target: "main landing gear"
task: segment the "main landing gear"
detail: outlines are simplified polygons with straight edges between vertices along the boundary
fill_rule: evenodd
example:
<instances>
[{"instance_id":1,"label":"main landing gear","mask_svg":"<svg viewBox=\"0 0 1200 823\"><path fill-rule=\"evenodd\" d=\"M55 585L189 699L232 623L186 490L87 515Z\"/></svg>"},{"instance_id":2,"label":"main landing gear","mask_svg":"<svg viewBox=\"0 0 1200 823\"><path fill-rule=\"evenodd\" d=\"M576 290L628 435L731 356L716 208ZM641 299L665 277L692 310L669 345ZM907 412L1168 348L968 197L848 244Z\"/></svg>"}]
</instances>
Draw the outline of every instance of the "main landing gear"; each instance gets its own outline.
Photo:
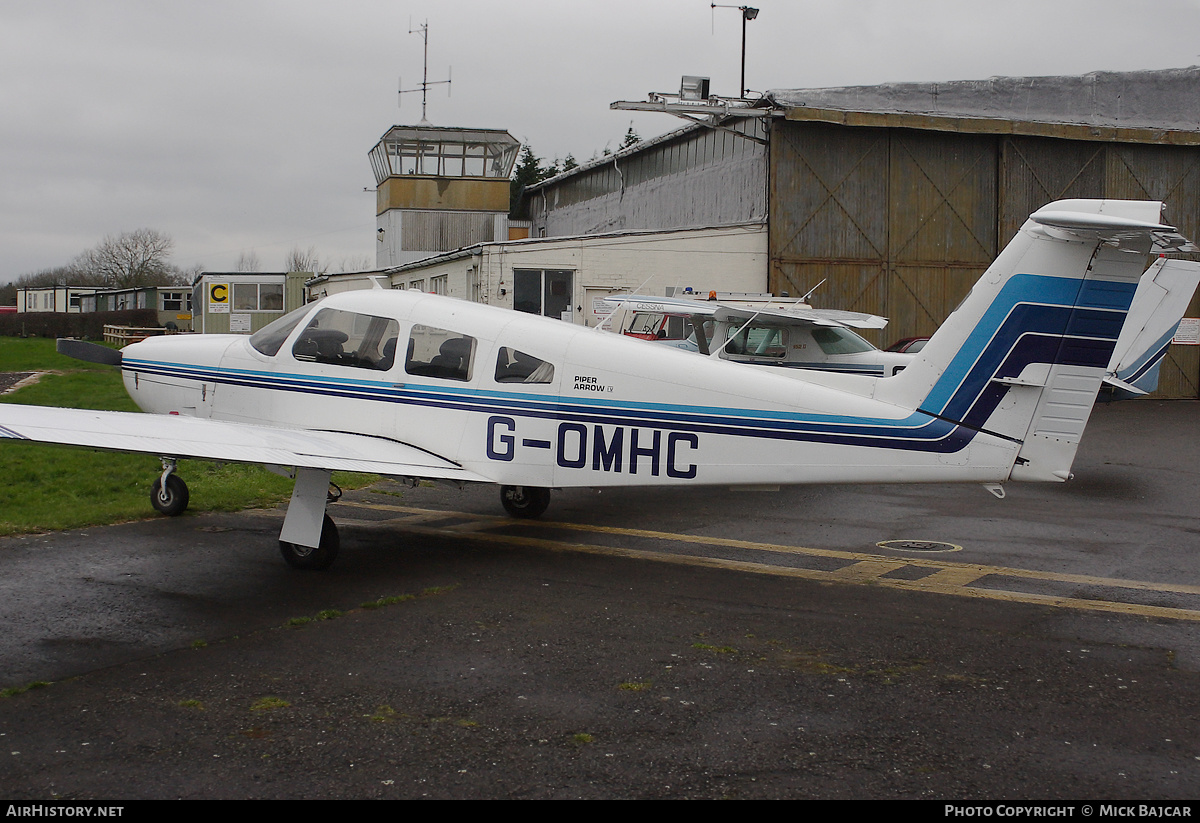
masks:
<instances>
[{"instance_id":1,"label":"main landing gear","mask_svg":"<svg viewBox=\"0 0 1200 823\"><path fill-rule=\"evenodd\" d=\"M167 516L177 516L183 513L187 508L189 500L189 493L186 483L175 473L176 463L174 459L164 458L162 462L163 466L163 471L160 477L153 483L150 496L153 507L161 513Z\"/></svg>"},{"instance_id":2,"label":"main landing gear","mask_svg":"<svg viewBox=\"0 0 1200 823\"><path fill-rule=\"evenodd\" d=\"M513 517L527 519L536 518L545 512L549 505L551 497L550 489L541 487L517 486L500 486L500 497L502 505L508 514Z\"/></svg>"},{"instance_id":3,"label":"main landing gear","mask_svg":"<svg viewBox=\"0 0 1200 823\"><path fill-rule=\"evenodd\" d=\"M279 538L280 553L286 563L296 570L315 571L328 569L339 555L340 539L336 524L325 512L326 504L340 498L340 488L335 494L330 491L330 471L318 469L298 469L295 474L296 483ZM151 501L155 509L165 515L174 516L182 514L187 508L189 496L187 485L175 472L176 460L163 457L163 472L152 486ZM526 519L540 517L550 505L551 493L549 488L528 486L500 486L500 497L503 508L511 517Z\"/></svg>"},{"instance_id":4,"label":"main landing gear","mask_svg":"<svg viewBox=\"0 0 1200 823\"><path fill-rule=\"evenodd\" d=\"M326 514L323 519L319 545L315 547L279 540L280 551L283 558L292 568L300 570L325 570L336 560L340 546L339 533L333 520Z\"/></svg>"}]
</instances>

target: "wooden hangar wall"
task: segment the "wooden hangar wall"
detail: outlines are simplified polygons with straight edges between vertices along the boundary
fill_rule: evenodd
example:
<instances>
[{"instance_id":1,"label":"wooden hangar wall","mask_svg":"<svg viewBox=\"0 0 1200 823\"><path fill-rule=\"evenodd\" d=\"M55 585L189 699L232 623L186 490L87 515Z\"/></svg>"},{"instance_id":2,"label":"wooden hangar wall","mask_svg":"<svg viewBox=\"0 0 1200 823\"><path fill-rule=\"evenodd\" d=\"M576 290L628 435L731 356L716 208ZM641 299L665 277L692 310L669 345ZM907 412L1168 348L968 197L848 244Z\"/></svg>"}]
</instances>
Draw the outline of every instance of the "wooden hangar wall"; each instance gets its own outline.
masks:
<instances>
[{"instance_id":1,"label":"wooden hangar wall","mask_svg":"<svg viewBox=\"0 0 1200 823\"><path fill-rule=\"evenodd\" d=\"M874 313L890 317L889 327L872 341L882 345L902 337L931 335L1034 210L1051 201L1072 198L1152 199L1167 203L1166 219L1190 238L1200 240L1200 146L940 131L893 127L860 127L776 119L771 128L768 221L769 289L801 295L825 278L813 301L821 306ZM1200 394L1200 347L1172 345L1162 363L1158 398L1197 398ZM1200 298L1194 297L1186 316L1200 316Z\"/></svg>"}]
</instances>

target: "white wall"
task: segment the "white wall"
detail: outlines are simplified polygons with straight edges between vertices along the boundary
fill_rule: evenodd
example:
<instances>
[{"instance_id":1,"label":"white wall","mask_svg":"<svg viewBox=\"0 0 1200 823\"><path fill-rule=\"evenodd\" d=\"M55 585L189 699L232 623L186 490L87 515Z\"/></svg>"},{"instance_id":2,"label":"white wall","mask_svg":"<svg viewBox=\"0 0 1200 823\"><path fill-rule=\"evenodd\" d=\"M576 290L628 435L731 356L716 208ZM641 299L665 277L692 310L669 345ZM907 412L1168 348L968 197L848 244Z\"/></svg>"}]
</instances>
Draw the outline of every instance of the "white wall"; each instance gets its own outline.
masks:
<instances>
[{"instance_id":1,"label":"white wall","mask_svg":"<svg viewBox=\"0 0 1200 823\"><path fill-rule=\"evenodd\" d=\"M679 290L688 287L705 296L710 290L759 293L767 289L767 234L766 225L741 225L662 232L634 232L561 238L547 238L484 244L477 253L438 260L388 274L393 286L407 288L420 280L423 291L432 291L431 278L446 276L449 296L471 300L472 276L479 277L480 302L512 308L514 269L572 270L576 323L583 323L592 318L591 301L602 294L630 292L662 296L670 286ZM367 274L333 275L313 290L314 296L373 286Z\"/></svg>"}]
</instances>

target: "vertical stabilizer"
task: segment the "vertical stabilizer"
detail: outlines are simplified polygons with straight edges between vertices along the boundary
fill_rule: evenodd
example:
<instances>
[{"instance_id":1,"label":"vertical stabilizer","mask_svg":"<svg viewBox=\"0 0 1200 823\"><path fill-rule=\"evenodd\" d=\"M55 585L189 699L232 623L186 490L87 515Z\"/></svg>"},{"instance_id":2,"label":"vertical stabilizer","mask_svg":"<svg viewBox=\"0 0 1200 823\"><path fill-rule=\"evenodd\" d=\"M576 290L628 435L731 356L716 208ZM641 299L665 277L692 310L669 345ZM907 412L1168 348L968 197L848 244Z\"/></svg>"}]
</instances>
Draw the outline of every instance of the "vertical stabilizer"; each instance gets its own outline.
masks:
<instances>
[{"instance_id":1,"label":"vertical stabilizer","mask_svg":"<svg viewBox=\"0 0 1200 823\"><path fill-rule=\"evenodd\" d=\"M1149 253L1197 250L1171 227L1161 223L1161 202L1097 200L1071 200L1052 203L1034 213L912 363L899 376L879 381L875 397L1020 444L1010 478L1022 480L1065 480L1118 339Z\"/></svg>"}]
</instances>

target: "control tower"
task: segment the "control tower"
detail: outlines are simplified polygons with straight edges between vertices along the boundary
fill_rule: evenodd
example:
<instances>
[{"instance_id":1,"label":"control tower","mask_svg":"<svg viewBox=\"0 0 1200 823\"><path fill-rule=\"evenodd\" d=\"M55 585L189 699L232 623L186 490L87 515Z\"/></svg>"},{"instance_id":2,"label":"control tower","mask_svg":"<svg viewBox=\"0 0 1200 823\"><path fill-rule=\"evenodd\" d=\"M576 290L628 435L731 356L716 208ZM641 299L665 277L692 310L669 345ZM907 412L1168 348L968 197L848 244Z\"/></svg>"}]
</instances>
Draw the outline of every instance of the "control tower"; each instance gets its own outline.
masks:
<instances>
[{"instance_id":1,"label":"control tower","mask_svg":"<svg viewBox=\"0 0 1200 823\"><path fill-rule=\"evenodd\" d=\"M377 185L377 267L395 266L476 243L508 239L508 221L510 178L521 144L505 130L440 127L423 122L415 126L393 126L369 153Z\"/></svg>"}]
</instances>

